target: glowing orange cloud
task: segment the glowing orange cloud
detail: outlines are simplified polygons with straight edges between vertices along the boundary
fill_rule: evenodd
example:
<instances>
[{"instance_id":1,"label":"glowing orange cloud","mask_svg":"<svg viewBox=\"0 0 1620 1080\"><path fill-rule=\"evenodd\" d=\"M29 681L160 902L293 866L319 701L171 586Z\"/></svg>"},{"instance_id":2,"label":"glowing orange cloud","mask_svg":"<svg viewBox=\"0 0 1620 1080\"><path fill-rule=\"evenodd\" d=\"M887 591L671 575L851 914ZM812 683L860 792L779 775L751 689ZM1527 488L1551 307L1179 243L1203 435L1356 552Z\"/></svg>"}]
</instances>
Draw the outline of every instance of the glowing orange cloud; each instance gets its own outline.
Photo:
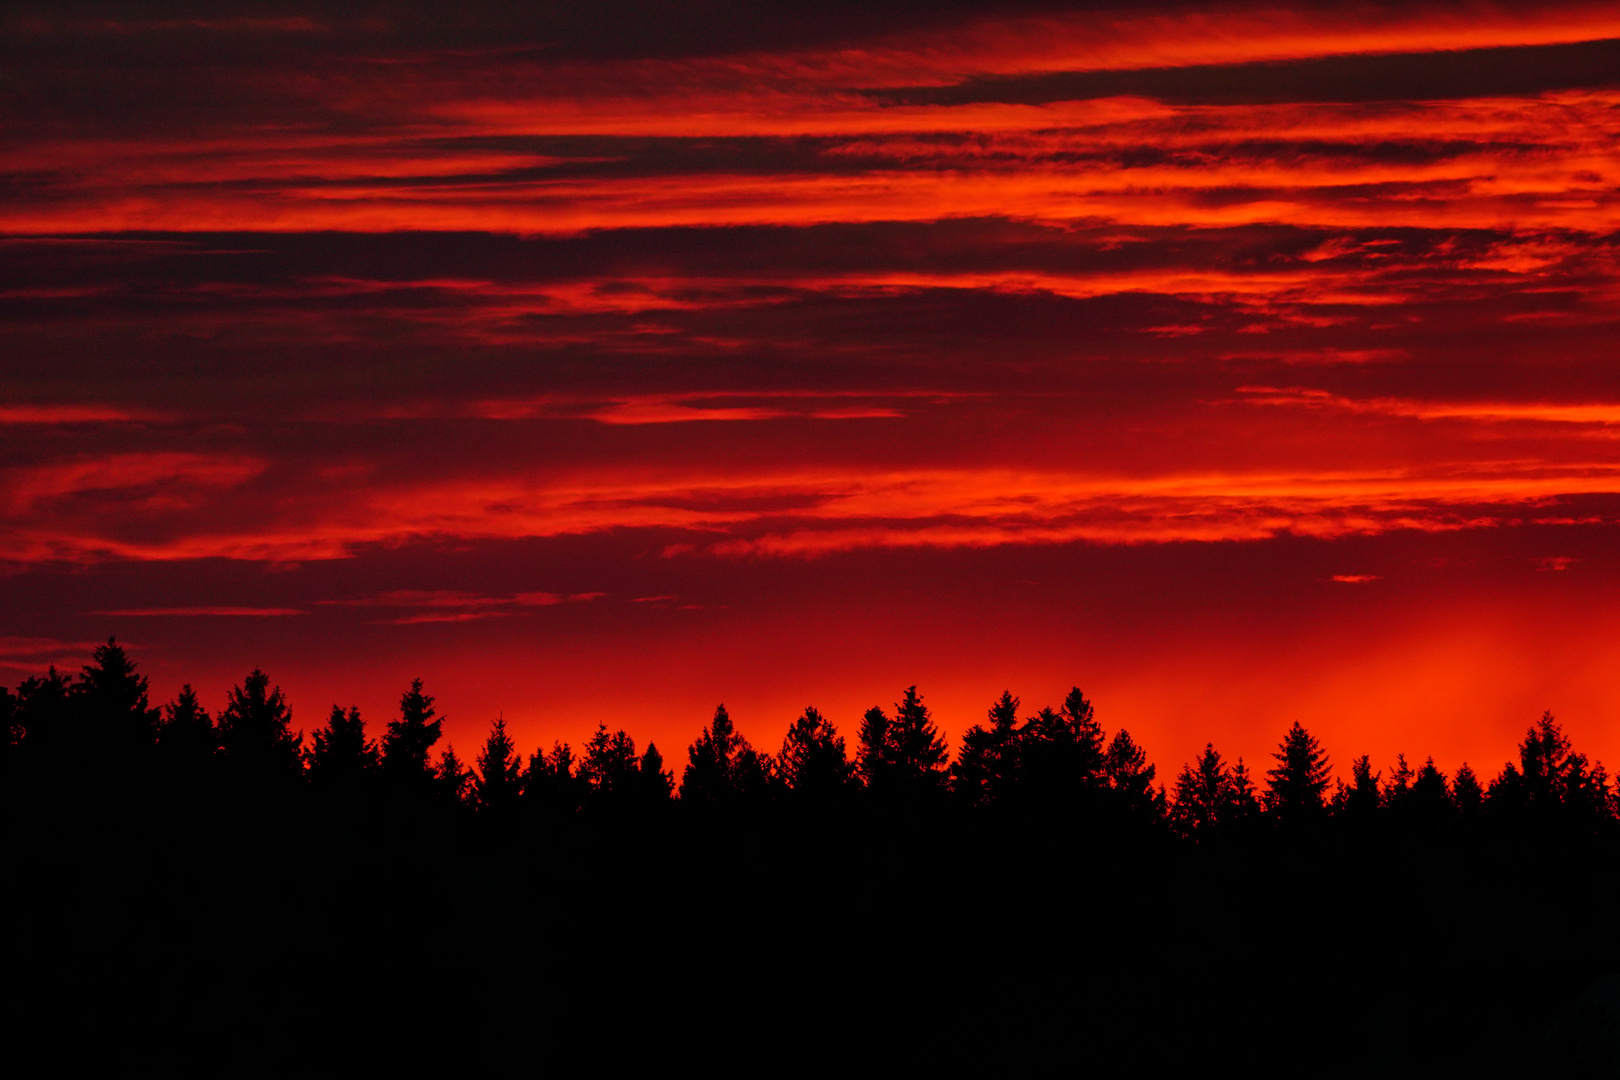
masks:
<instances>
[{"instance_id":1,"label":"glowing orange cloud","mask_svg":"<svg viewBox=\"0 0 1620 1080\"><path fill-rule=\"evenodd\" d=\"M437 538L511 538L557 536L620 529L683 529L718 535L706 548L719 555L808 555L866 547L972 547L1080 541L1109 544L1258 539L1286 534L1331 538L1401 529L1444 530L1493 525L1523 512L1523 507L1573 495L1620 493L1620 464L1598 462L1551 464L1529 461L1359 472L1211 473L1148 476L1091 476L982 469L844 473L771 472L651 478L601 475L548 482L486 475L446 483L373 487L319 504L307 501L296 521L273 517L244 528L221 528L199 495L161 505L194 511L192 521L175 520L163 541L120 538L118 519L37 510L6 530L8 555L17 560L106 557L145 559L237 558L281 561L340 558L367 546ZM489 609L532 600L479 601L451 597L415 606ZM108 492L106 473L82 471L83 492ZM125 473L131 483L171 471ZM109 491L118 503L128 501L121 490Z\"/></svg>"},{"instance_id":2,"label":"glowing orange cloud","mask_svg":"<svg viewBox=\"0 0 1620 1080\"><path fill-rule=\"evenodd\" d=\"M1525 422L1607 426L1620 424L1620 404L1607 403L1511 402L1431 402L1392 398L1358 400L1323 391L1300 388L1239 387L1246 400L1254 404L1326 409L1430 420L1456 419L1483 422Z\"/></svg>"}]
</instances>

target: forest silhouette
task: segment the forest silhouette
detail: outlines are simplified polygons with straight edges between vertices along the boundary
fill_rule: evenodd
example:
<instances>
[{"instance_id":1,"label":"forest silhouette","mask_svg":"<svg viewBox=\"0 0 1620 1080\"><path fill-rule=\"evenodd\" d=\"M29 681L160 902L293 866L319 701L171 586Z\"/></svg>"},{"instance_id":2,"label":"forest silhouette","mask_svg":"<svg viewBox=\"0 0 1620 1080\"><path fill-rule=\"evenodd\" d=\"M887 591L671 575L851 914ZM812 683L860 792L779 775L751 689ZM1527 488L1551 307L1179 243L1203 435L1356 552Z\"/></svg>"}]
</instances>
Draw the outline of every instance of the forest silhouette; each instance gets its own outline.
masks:
<instances>
[{"instance_id":1,"label":"forest silhouette","mask_svg":"<svg viewBox=\"0 0 1620 1080\"><path fill-rule=\"evenodd\" d=\"M1170 1068L1340 1076L1377 1066L1619 1069L1620 800L1603 766L1581 754L1547 712L1492 775L1356 756L1341 773L1304 725L1294 723L1265 763L1226 760L1213 744L1166 777L1125 729L1108 732L1081 690L1033 711L1007 691L963 735L953 758L916 686L861 716L851 745L830 718L807 706L774 753L752 747L721 704L689 746L672 758L603 721L578 749L561 742L525 753L497 717L469 766L445 740L435 699L417 678L381 724L338 704L307 737L268 674L251 671L211 717L189 685L160 707L124 649L110 639L74 677L53 669L0 691L13 934L12 996L27 1027L65 1033L61 1047L118 1047L119 1060L295 1062L364 1028L409 1038L416 1023L473 1034L499 1022L548 1036L469 1043L465 1052L489 1064L527 1054L566 1068L594 1061L588 1031L725 1068L792 1047L795 1060L978 1064L1082 1063L1113 1076ZM724 1039L692 1042L692 1024L724 1022Z\"/></svg>"}]
</instances>

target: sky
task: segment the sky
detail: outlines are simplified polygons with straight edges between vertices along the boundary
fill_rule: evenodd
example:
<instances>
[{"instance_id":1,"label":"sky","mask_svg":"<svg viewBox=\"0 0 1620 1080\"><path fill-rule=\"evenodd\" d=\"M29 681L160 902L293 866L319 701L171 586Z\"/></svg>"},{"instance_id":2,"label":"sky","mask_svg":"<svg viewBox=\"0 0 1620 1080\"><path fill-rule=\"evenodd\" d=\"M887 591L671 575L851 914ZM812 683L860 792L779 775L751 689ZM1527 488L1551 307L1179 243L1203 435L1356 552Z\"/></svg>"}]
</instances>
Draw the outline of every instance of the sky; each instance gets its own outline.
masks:
<instances>
[{"instance_id":1,"label":"sky","mask_svg":"<svg viewBox=\"0 0 1620 1080\"><path fill-rule=\"evenodd\" d=\"M719 701L765 750L811 704L853 737L860 713L917 685L952 744L1008 688L1030 713L1081 686L1109 731L1126 726L1167 778L1206 744L1260 764L1295 719L1319 735L1342 776L1357 753L1495 771L1546 708L1589 754L1620 766L1620 15L1606 4L1074 4L606 2L533 5L71 4L8 6L0 24L0 683L83 662L96 643L117 634L165 701L189 681L211 709L256 665L284 688L304 731L353 703L378 731L412 677L422 677L464 759L501 715L525 750L620 726L676 763Z\"/></svg>"}]
</instances>

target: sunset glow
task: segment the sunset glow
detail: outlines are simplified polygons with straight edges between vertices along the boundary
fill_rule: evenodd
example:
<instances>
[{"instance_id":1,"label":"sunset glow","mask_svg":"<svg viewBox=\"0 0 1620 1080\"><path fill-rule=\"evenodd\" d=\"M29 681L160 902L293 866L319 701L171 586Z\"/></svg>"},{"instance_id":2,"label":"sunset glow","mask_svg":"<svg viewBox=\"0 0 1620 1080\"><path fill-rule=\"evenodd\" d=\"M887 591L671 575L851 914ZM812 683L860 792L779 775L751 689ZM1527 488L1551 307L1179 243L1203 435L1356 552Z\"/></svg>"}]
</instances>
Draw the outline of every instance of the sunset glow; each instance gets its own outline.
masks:
<instances>
[{"instance_id":1,"label":"sunset glow","mask_svg":"<svg viewBox=\"0 0 1620 1080\"><path fill-rule=\"evenodd\" d=\"M383 721L413 676L438 697L450 741L469 751L501 714L524 751L621 725L678 757L721 700L751 740L769 750L807 703L847 730L916 683L952 743L1007 688L1032 712L1081 685L1107 728L1129 727L1166 775L1212 740L1228 758L1262 758L1294 719L1308 724L1338 765L1363 752L1494 770L1545 708L1591 756L1620 766L1620 21L1613 4L1121 5L1075 13L1032 2L985 17L955 6L840 5L820 23L727 4L575 19L567 4L446 24L408 6L335 16L264 6L0 17L6 60L0 98L0 683L58 664L75 672L95 643L117 634L165 701L189 681L211 709L256 664L286 690L298 725L312 729L336 702Z\"/></svg>"}]
</instances>

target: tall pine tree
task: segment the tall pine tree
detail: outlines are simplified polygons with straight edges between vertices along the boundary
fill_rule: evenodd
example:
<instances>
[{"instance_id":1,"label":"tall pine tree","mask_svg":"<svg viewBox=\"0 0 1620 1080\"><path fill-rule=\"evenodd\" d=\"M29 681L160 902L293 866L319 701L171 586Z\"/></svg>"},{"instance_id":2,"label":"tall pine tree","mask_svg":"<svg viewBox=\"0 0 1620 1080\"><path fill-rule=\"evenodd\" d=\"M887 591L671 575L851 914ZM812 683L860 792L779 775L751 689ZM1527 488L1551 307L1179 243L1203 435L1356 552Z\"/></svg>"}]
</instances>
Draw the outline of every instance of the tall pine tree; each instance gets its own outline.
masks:
<instances>
[{"instance_id":1,"label":"tall pine tree","mask_svg":"<svg viewBox=\"0 0 1620 1080\"><path fill-rule=\"evenodd\" d=\"M139 769L141 761L154 744L160 718L159 710L151 706L148 699L148 679L136 672L134 664L114 637L95 649L92 657L93 663L85 666L73 688L73 694L92 758L112 762L119 769Z\"/></svg>"},{"instance_id":2,"label":"tall pine tree","mask_svg":"<svg viewBox=\"0 0 1620 1080\"><path fill-rule=\"evenodd\" d=\"M808 707L792 723L784 737L777 763L778 780L800 801L817 802L836 797L847 791L854 779L855 766L848 759L844 740L833 725L813 707Z\"/></svg>"},{"instance_id":3,"label":"tall pine tree","mask_svg":"<svg viewBox=\"0 0 1620 1080\"><path fill-rule=\"evenodd\" d=\"M380 753L377 743L366 736L365 725L357 707L350 707L347 711L334 703L325 727L312 733L312 747L307 758L308 777L313 787L326 792L358 795L380 768Z\"/></svg>"},{"instance_id":4,"label":"tall pine tree","mask_svg":"<svg viewBox=\"0 0 1620 1080\"><path fill-rule=\"evenodd\" d=\"M1163 812L1164 796L1162 790L1154 787L1156 767L1147 762L1145 750L1135 743L1128 731L1121 728L1109 744L1104 757L1104 768L1108 778L1113 805L1130 819L1140 822L1148 822L1158 819Z\"/></svg>"},{"instance_id":5,"label":"tall pine tree","mask_svg":"<svg viewBox=\"0 0 1620 1080\"><path fill-rule=\"evenodd\" d=\"M1267 771L1268 783L1266 807L1279 823L1292 826L1307 824L1318 820L1325 811L1324 795L1329 782L1330 768L1327 757L1316 738L1309 734L1297 720L1289 730L1273 755L1278 765Z\"/></svg>"},{"instance_id":6,"label":"tall pine tree","mask_svg":"<svg viewBox=\"0 0 1620 1080\"><path fill-rule=\"evenodd\" d=\"M556 742L549 753L539 749L530 757L521 781L521 796L528 813L541 820L555 823L566 819L578 811L582 804L582 782L575 773L573 752L567 743Z\"/></svg>"},{"instance_id":7,"label":"tall pine tree","mask_svg":"<svg viewBox=\"0 0 1620 1080\"><path fill-rule=\"evenodd\" d=\"M689 747L689 759L682 777L680 795L683 804L697 806L730 807L745 799L763 795L772 765L767 755L756 752L735 727L722 703L717 708L711 721Z\"/></svg>"},{"instance_id":8,"label":"tall pine tree","mask_svg":"<svg viewBox=\"0 0 1620 1080\"><path fill-rule=\"evenodd\" d=\"M948 780L947 762L948 749L920 696L913 685L906 690L886 731L885 748L888 758L887 778L895 794L903 798L926 798L945 792Z\"/></svg>"},{"instance_id":9,"label":"tall pine tree","mask_svg":"<svg viewBox=\"0 0 1620 1080\"><path fill-rule=\"evenodd\" d=\"M440 737L443 720L437 716L433 697L423 693L423 680L417 677L401 698L400 718L389 722L381 746L382 773L397 792L408 795L426 796L431 789L437 772L430 761L430 750Z\"/></svg>"},{"instance_id":10,"label":"tall pine tree","mask_svg":"<svg viewBox=\"0 0 1620 1080\"><path fill-rule=\"evenodd\" d=\"M213 720L202 706L190 684L184 684L175 699L165 707L163 719L159 727L156 740L160 754L172 771L184 776L196 777L209 767L217 752L220 741Z\"/></svg>"},{"instance_id":11,"label":"tall pine tree","mask_svg":"<svg viewBox=\"0 0 1620 1080\"><path fill-rule=\"evenodd\" d=\"M240 685L229 692L226 708L220 714L218 729L222 759L233 775L244 780L266 782L288 782L302 779L302 733L291 731L291 712L279 687L271 687L268 674L256 668Z\"/></svg>"},{"instance_id":12,"label":"tall pine tree","mask_svg":"<svg viewBox=\"0 0 1620 1080\"><path fill-rule=\"evenodd\" d=\"M473 800L479 811L491 815L506 815L516 808L521 791L522 759L507 732L503 716L494 721L484 747L476 758L477 773L473 783Z\"/></svg>"}]
</instances>

